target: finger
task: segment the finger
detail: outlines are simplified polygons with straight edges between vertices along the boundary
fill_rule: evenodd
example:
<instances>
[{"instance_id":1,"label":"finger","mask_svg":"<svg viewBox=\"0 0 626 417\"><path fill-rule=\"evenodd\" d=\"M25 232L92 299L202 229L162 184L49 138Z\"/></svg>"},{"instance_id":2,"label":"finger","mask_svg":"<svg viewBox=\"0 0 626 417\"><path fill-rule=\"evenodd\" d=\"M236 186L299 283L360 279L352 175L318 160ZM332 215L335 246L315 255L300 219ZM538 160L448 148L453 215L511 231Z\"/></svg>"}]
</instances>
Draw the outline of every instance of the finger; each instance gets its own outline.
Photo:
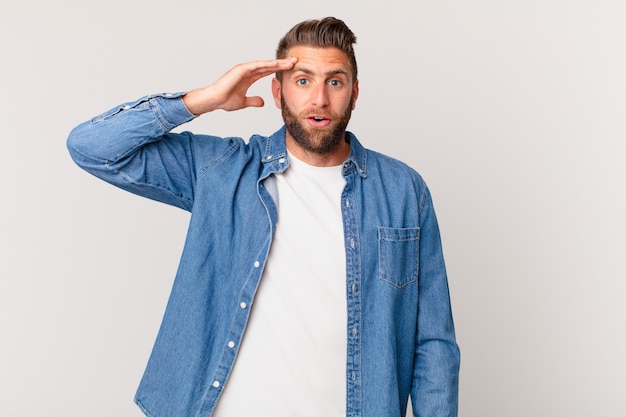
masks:
<instances>
[{"instance_id":1,"label":"finger","mask_svg":"<svg viewBox=\"0 0 626 417\"><path fill-rule=\"evenodd\" d=\"M280 68L278 69L283 70L290 69L297 63L298 59L299 58L291 56L283 59L277 59L277 64Z\"/></svg>"},{"instance_id":2,"label":"finger","mask_svg":"<svg viewBox=\"0 0 626 417\"><path fill-rule=\"evenodd\" d=\"M263 107L264 105L264 100L259 96L253 96L251 97L246 97L245 100L245 106L248 107Z\"/></svg>"},{"instance_id":3,"label":"finger","mask_svg":"<svg viewBox=\"0 0 626 417\"><path fill-rule=\"evenodd\" d=\"M298 59L295 57L290 57L283 59L279 59L259 61L254 61L250 63L249 70L257 76L262 77L272 74L276 72L290 69L294 66Z\"/></svg>"}]
</instances>

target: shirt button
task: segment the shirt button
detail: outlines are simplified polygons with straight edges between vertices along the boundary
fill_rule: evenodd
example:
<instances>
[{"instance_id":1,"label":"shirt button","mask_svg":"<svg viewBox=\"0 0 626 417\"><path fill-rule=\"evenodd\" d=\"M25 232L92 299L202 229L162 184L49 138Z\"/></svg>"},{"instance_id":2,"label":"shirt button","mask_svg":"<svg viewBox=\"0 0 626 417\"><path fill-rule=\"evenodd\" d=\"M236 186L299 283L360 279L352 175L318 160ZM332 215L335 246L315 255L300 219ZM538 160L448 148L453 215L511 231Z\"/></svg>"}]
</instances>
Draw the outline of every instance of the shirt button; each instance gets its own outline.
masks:
<instances>
[{"instance_id":1,"label":"shirt button","mask_svg":"<svg viewBox=\"0 0 626 417\"><path fill-rule=\"evenodd\" d=\"M233 341L229 341L228 343L228 347L232 349L233 347L234 349L235 343Z\"/></svg>"},{"instance_id":2,"label":"shirt button","mask_svg":"<svg viewBox=\"0 0 626 417\"><path fill-rule=\"evenodd\" d=\"M270 156L269 154L266 158L267 160L271 160L272 158L271 154Z\"/></svg>"},{"instance_id":3,"label":"shirt button","mask_svg":"<svg viewBox=\"0 0 626 417\"><path fill-rule=\"evenodd\" d=\"M350 203L349 200L346 200L345 202L345 206L348 207L350 207Z\"/></svg>"},{"instance_id":4,"label":"shirt button","mask_svg":"<svg viewBox=\"0 0 626 417\"><path fill-rule=\"evenodd\" d=\"M354 336L358 335L357 334L357 329L355 326L352 330L353 337Z\"/></svg>"},{"instance_id":5,"label":"shirt button","mask_svg":"<svg viewBox=\"0 0 626 417\"><path fill-rule=\"evenodd\" d=\"M279 161L279 163L283 164L285 162L285 158L280 158Z\"/></svg>"},{"instance_id":6,"label":"shirt button","mask_svg":"<svg viewBox=\"0 0 626 417\"><path fill-rule=\"evenodd\" d=\"M356 285L354 282L352 285L352 293L355 293L356 291Z\"/></svg>"},{"instance_id":7,"label":"shirt button","mask_svg":"<svg viewBox=\"0 0 626 417\"><path fill-rule=\"evenodd\" d=\"M248 306L247 305L245 302L241 302L240 305L241 308L244 309Z\"/></svg>"},{"instance_id":8,"label":"shirt button","mask_svg":"<svg viewBox=\"0 0 626 417\"><path fill-rule=\"evenodd\" d=\"M353 250L355 247L355 241L352 237L350 240L350 246Z\"/></svg>"},{"instance_id":9,"label":"shirt button","mask_svg":"<svg viewBox=\"0 0 626 417\"><path fill-rule=\"evenodd\" d=\"M220 387L220 382L218 381L214 381L212 385L213 387L218 388Z\"/></svg>"},{"instance_id":10,"label":"shirt button","mask_svg":"<svg viewBox=\"0 0 626 417\"><path fill-rule=\"evenodd\" d=\"M254 267L257 268L260 266L260 262L259 261L255 261L254 263Z\"/></svg>"}]
</instances>

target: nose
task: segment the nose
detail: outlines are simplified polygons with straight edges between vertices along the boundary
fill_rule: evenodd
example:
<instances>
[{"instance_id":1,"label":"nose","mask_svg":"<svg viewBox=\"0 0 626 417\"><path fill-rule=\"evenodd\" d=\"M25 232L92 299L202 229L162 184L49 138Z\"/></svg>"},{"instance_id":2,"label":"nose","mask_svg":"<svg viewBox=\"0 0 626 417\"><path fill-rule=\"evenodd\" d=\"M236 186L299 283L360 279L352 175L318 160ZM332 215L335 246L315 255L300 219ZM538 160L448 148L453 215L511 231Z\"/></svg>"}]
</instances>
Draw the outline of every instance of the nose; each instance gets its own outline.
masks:
<instances>
[{"instance_id":1,"label":"nose","mask_svg":"<svg viewBox=\"0 0 626 417\"><path fill-rule=\"evenodd\" d=\"M317 107L324 107L328 106L329 102L328 93L325 83L319 83L315 88L312 93L312 104Z\"/></svg>"}]
</instances>

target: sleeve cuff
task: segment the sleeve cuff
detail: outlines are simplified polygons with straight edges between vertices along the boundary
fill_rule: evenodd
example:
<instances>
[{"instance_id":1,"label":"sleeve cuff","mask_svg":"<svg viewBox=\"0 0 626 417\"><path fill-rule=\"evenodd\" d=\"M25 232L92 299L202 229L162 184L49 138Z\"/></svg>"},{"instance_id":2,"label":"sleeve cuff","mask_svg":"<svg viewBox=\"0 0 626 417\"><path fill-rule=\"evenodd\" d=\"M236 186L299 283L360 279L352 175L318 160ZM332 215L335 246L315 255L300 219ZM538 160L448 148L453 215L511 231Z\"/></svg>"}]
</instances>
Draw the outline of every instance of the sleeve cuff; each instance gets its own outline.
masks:
<instances>
[{"instance_id":1,"label":"sleeve cuff","mask_svg":"<svg viewBox=\"0 0 626 417\"><path fill-rule=\"evenodd\" d=\"M191 113L184 104L182 97L186 92L179 92L177 93L170 93L158 94L150 96L149 100L153 111L158 120L163 126L168 131L180 125L193 120L196 116Z\"/></svg>"}]
</instances>

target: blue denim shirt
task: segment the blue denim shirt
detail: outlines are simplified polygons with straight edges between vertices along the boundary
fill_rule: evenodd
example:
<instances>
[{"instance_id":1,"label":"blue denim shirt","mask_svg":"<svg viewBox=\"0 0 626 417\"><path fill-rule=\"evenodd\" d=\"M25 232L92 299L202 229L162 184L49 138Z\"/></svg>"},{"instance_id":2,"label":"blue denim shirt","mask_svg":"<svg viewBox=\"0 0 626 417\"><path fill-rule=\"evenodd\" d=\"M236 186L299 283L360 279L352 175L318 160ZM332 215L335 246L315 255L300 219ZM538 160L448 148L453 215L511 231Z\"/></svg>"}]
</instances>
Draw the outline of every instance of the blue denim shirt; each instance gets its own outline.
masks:
<instances>
[{"instance_id":1,"label":"blue denim shirt","mask_svg":"<svg viewBox=\"0 0 626 417\"><path fill-rule=\"evenodd\" d=\"M68 139L68 148L75 162L89 172L125 190L191 211L191 218L186 243L159 333L135 399L146 415L156 417L210 417L231 372L269 252L277 219L276 203L263 180L288 168L284 127L269 137L253 136L247 143L240 138L222 138L169 131L192 119L179 94L152 95L115 108L76 127ZM457 416L459 352L455 339L447 280L437 221L427 186L416 172L399 161L363 148L352 133L347 134L352 152L342 167L346 183L341 199L346 254L347 356L346 361L347 391L346 417L403 417L410 394L414 416Z\"/></svg>"}]
</instances>

